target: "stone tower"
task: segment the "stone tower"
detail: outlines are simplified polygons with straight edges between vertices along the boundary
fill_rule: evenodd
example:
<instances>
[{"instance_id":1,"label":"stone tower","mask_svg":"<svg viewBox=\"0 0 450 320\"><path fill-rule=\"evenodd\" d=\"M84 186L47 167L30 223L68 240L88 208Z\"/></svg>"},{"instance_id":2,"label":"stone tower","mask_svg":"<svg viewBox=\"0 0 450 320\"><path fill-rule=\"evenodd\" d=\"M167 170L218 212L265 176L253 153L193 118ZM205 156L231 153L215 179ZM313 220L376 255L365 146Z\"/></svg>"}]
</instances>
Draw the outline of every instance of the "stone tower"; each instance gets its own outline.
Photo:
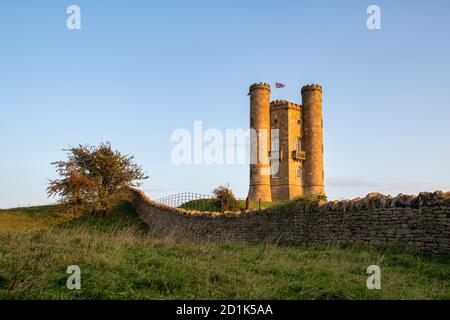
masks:
<instances>
[{"instance_id":1,"label":"stone tower","mask_svg":"<svg viewBox=\"0 0 450 320\"><path fill-rule=\"evenodd\" d=\"M250 102L251 154L250 177L249 199L253 201L276 201L294 199L304 194L311 195L325 194L324 187L323 152L322 90L321 85L313 84L304 86L301 91L302 97L302 105L283 100L270 101L270 86L265 83L257 83L250 86Z\"/></svg>"},{"instance_id":2,"label":"stone tower","mask_svg":"<svg viewBox=\"0 0 450 320\"><path fill-rule=\"evenodd\" d=\"M303 114L303 141L306 158L304 164L304 193L310 195L321 194L325 194L324 187L323 151L323 129L322 106L322 86L315 84L303 86L301 92L302 96Z\"/></svg>"},{"instance_id":3,"label":"stone tower","mask_svg":"<svg viewBox=\"0 0 450 320\"><path fill-rule=\"evenodd\" d=\"M273 201L277 201L291 199L295 199L303 194L302 185L302 163L304 159L304 153L301 149L301 106L297 104L283 100L276 100L271 103L270 113L272 133L271 140L271 189Z\"/></svg>"},{"instance_id":4,"label":"stone tower","mask_svg":"<svg viewBox=\"0 0 450 320\"><path fill-rule=\"evenodd\" d=\"M256 83L251 85L249 90L250 102L250 114L251 144L250 149L251 155L249 199L254 201L261 199L261 201L271 201L270 176L269 146L270 142L270 85L263 83Z\"/></svg>"}]
</instances>

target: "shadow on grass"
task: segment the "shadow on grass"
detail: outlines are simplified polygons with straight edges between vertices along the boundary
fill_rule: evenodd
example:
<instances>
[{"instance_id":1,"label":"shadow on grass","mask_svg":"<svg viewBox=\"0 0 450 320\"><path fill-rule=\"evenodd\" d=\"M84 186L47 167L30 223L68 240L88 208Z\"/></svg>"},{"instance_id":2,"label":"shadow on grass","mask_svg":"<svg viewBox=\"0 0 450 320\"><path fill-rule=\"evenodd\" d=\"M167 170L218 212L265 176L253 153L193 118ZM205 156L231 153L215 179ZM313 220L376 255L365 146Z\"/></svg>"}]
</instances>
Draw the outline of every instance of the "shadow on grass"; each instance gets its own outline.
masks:
<instances>
[{"instance_id":1,"label":"shadow on grass","mask_svg":"<svg viewBox=\"0 0 450 320\"><path fill-rule=\"evenodd\" d=\"M99 231L107 232L125 230L123 229L132 228L142 232L148 232L148 226L142 221L130 202L126 201L119 201L111 210L111 211L105 214L97 213L87 213L76 219L68 221L58 225L59 228L68 229L81 227L85 227Z\"/></svg>"}]
</instances>

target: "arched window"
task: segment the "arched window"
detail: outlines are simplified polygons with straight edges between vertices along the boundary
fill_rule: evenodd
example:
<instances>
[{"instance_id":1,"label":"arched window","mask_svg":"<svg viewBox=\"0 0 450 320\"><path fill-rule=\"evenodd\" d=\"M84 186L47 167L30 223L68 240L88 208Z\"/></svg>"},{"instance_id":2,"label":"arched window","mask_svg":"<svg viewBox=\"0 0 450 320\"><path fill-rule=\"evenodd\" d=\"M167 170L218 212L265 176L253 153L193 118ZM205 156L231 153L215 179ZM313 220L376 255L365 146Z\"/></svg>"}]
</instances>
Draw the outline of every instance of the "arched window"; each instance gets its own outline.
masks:
<instances>
[{"instance_id":1,"label":"arched window","mask_svg":"<svg viewBox=\"0 0 450 320\"><path fill-rule=\"evenodd\" d=\"M296 177L297 179L301 179L302 177L302 167L300 166L299 165L296 169Z\"/></svg>"},{"instance_id":2,"label":"arched window","mask_svg":"<svg viewBox=\"0 0 450 320\"><path fill-rule=\"evenodd\" d=\"M294 142L294 150L299 150L299 152L302 148L301 142L301 138L299 136Z\"/></svg>"},{"instance_id":3,"label":"arched window","mask_svg":"<svg viewBox=\"0 0 450 320\"><path fill-rule=\"evenodd\" d=\"M279 164L276 164L271 166L271 170L272 178L279 178L280 176L280 171L279 173L280 169Z\"/></svg>"},{"instance_id":4,"label":"arched window","mask_svg":"<svg viewBox=\"0 0 450 320\"><path fill-rule=\"evenodd\" d=\"M271 144L271 150L274 154L279 152L280 149L279 140L280 139L272 138L271 142L272 146Z\"/></svg>"}]
</instances>

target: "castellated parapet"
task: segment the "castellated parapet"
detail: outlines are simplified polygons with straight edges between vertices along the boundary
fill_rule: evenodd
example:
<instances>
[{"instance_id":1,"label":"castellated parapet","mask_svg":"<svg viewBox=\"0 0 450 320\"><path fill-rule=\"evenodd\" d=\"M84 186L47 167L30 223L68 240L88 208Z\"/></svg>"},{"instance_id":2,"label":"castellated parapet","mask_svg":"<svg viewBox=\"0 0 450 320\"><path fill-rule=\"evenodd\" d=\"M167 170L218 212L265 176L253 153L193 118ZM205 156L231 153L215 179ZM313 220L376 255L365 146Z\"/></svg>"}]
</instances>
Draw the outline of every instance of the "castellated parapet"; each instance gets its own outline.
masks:
<instances>
[{"instance_id":1,"label":"castellated parapet","mask_svg":"<svg viewBox=\"0 0 450 320\"><path fill-rule=\"evenodd\" d=\"M271 102L270 105L271 110L282 108L285 108L292 109L300 111L301 107L301 105L290 102L286 100L275 100Z\"/></svg>"},{"instance_id":2,"label":"castellated parapet","mask_svg":"<svg viewBox=\"0 0 450 320\"><path fill-rule=\"evenodd\" d=\"M265 83L256 83L250 86L250 126L253 132L268 132L257 144L254 138L251 143L252 163L250 167L250 180L249 199L253 201L275 201L295 199L304 194L310 195L325 194L324 186L323 155L322 96L322 87L317 84L308 84L301 89L302 105L284 100L277 100L270 102L270 86ZM257 159L253 157L256 152L258 155Z\"/></svg>"},{"instance_id":3,"label":"castellated parapet","mask_svg":"<svg viewBox=\"0 0 450 320\"><path fill-rule=\"evenodd\" d=\"M255 89L266 90L270 92L271 89L269 84L262 82L258 82L260 83L255 83L250 86L249 91L250 92L254 90Z\"/></svg>"},{"instance_id":4,"label":"castellated parapet","mask_svg":"<svg viewBox=\"0 0 450 320\"><path fill-rule=\"evenodd\" d=\"M309 84L302 87L301 91L302 95L304 92L311 91L318 91L322 92L322 86L318 84Z\"/></svg>"}]
</instances>

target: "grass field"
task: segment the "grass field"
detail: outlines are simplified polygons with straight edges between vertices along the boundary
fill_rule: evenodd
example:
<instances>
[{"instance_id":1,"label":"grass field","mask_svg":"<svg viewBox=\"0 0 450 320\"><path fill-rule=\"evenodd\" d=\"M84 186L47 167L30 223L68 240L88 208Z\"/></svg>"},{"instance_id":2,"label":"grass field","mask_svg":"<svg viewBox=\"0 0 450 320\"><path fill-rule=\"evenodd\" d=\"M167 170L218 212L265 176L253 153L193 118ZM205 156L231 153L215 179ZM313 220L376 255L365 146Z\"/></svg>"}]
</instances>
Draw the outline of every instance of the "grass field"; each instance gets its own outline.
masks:
<instances>
[{"instance_id":1,"label":"grass field","mask_svg":"<svg viewBox=\"0 0 450 320\"><path fill-rule=\"evenodd\" d=\"M154 239L139 219L130 204L124 202L117 206L109 217L91 215L72 220L58 214L58 208L49 206L9 210L0 210L0 299L220 299L450 299L450 261L446 258L434 258L409 254L397 248L382 250L367 247L309 246L279 246L268 244L252 245L240 243L177 243L169 239L163 240ZM380 265L382 273L382 290L368 290L366 286L366 267L373 264ZM81 269L81 290L70 291L66 288L67 270L68 265L78 265Z\"/></svg>"}]
</instances>

